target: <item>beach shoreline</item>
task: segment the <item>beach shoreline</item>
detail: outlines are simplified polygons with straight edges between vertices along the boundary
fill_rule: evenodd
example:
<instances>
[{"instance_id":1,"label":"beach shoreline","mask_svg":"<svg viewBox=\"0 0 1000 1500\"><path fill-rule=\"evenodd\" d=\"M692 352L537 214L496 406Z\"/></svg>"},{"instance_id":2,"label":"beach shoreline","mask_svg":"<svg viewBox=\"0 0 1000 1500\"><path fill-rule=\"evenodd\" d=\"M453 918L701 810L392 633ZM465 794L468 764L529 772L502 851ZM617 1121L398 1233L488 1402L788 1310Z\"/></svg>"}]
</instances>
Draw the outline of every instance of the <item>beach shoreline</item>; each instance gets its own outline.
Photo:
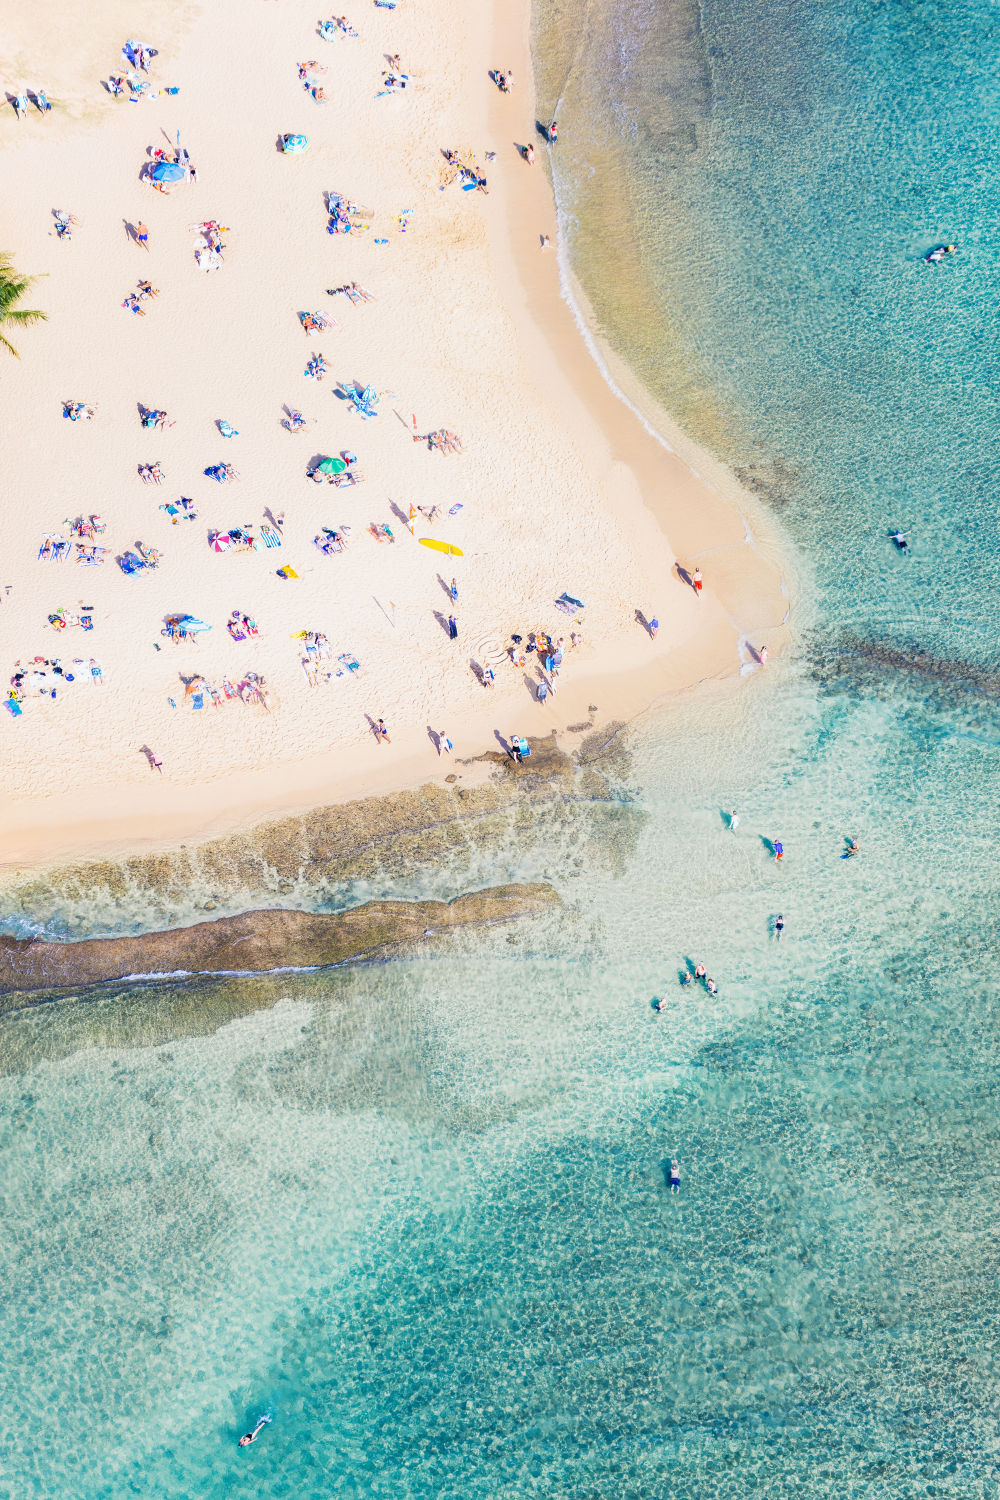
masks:
<instances>
[{"instance_id":1,"label":"beach shoreline","mask_svg":"<svg viewBox=\"0 0 1000 1500\"><path fill-rule=\"evenodd\" d=\"M6 777L0 796L6 831L0 865L5 874L76 860L175 847L281 816L459 776L464 786L487 772L474 761L513 733L560 736L571 746L574 733L632 719L666 694L735 675L748 661L745 642L765 642L775 656L788 636L788 562L774 528L711 458L663 436L614 392L585 343L576 311L564 294L566 267L539 246L542 233L556 241L555 203L542 163L528 168L514 152L515 138L533 128L529 4L493 8L456 28L438 3L402 41L421 68L420 119L412 152L461 145L469 135L498 153L488 169L490 195L459 206L480 213L456 230L453 215L439 218L440 244L419 242L408 277L394 266L401 303L430 294L460 235L471 287L509 344L514 414L526 424L543 415L549 426L527 455L528 467L561 440L577 462L569 492L582 472L594 480L590 507L558 537L564 576L596 579L594 546L629 562L607 605L588 594L581 648L568 652L557 695L539 705L519 672L501 668L494 689L438 688L433 708L414 693L386 712L393 742L378 746L361 717L322 750L301 751L314 736L308 718L314 700L283 695L264 736L240 765L224 732L202 750L182 741L180 753L196 758L182 770L165 739L172 725L167 713L147 721L168 750L162 779L136 763L142 724L117 754L98 757L100 775L69 747L69 770L61 780L43 742L20 781ZM452 382L489 393L492 373L481 376L476 326L446 342ZM453 94L434 104L443 60L419 57L417 36L460 41L464 77ZM508 533L491 536L493 548L536 547L528 522L552 525L557 512L520 515L513 497ZM677 558L692 566L705 559L707 594L698 600L675 574ZM198 28L214 24L204 16L188 20L175 73L184 77L184 58L206 43ZM521 591L520 618L537 619L539 578L531 574L527 586L509 577L500 581ZM518 82L511 97L503 97L487 78L493 66L512 67ZM5 662L12 654L16 606L6 602L0 627ZM39 375L31 330L21 336L23 364L37 364L28 402L38 403ZM455 744L455 761L435 753L433 724L443 725ZM458 477L457 493L470 493L460 457L430 482ZM634 616L643 609L660 617L660 634L653 640ZM99 127L102 134L123 132L122 107ZM25 724L0 725L8 746ZM364 698L378 712L386 695L365 692ZM34 270L29 252L18 249L19 266ZM487 454L477 477L497 473ZM12 393L21 369L3 372ZM206 130L197 117L185 134ZM460 119L465 136L448 139ZM521 495L533 494L530 472ZM12 145L8 124L0 148ZM548 628L562 622L548 610Z\"/></svg>"}]
</instances>

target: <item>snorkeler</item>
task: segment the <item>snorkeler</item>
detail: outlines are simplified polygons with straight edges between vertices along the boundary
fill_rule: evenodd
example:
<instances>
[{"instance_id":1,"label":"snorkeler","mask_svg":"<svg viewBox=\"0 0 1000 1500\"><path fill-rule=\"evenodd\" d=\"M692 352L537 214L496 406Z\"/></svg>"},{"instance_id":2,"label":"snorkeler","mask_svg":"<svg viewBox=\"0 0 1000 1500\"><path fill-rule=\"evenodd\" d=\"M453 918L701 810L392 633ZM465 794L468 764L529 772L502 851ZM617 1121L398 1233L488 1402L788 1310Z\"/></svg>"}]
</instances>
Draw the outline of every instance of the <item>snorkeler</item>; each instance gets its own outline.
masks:
<instances>
[{"instance_id":1,"label":"snorkeler","mask_svg":"<svg viewBox=\"0 0 1000 1500\"><path fill-rule=\"evenodd\" d=\"M252 1432L243 1435L238 1442L238 1446L242 1447L250 1445L254 1442L265 1425L271 1422L272 1418L270 1413L261 1416L258 1421Z\"/></svg>"}]
</instances>

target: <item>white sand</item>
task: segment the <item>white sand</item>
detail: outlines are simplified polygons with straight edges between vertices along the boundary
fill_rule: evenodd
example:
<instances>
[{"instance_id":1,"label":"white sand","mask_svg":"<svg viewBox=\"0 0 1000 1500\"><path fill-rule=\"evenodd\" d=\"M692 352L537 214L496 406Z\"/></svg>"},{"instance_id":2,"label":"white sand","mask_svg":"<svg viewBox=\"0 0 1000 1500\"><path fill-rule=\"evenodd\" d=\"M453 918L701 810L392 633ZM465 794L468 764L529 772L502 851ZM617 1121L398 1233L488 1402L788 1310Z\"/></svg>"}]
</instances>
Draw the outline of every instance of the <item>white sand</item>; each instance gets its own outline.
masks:
<instances>
[{"instance_id":1,"label":"white sand","mask_svg":"<svg viewBox=\"0 0 1000 1500\"><path fill-rule=\"evenodd\" d=\"M7 106L0 117L0 241L23 271L45 275L28 301L48 311L48 323L13 334L23 359L1 361L5 535L0 564L0 675L5 686L17 660L99 658L107 682L27 698L21 718L0 713L0 803L7 865L190 839L273 813L438 777L463 768L438 759L428 730L448 730L460 759L497 747L497 735L545 733L584 719L628 716L667 688L739 669L742 636L778 647L785 610L773 539L747 546L742 516L656 444L603 384L559 295L556 256L538 251L538 234L555 232L546 175L519 162L512 141L530 139L533 118L524 5L471 14L442 0L401 0L395 12L353 0L347 12L362 36L328 45L316 35L317 6L304 0L224 0L158 24L158 9L102 0L84 39L62 3L21 19L4 70L7 90L44 86L57 109L18 123ZM544 707L533 701L533 672L496 664L513 631L579 629L552 606L564 589L586 601L582 648L567 651L558 692ZM42 534L98 511L114 554L140 540L162 551L158 571L125 577L110 556L101 569L35 560ZM150 79L181 94L132 104L100 90L127 35L160 48ZM267 679L271 707L185 707L183 676L237 681L250 669ZM310 689L293 635L309 628L361 661L360 674ZM162 198L138 178L149 146L172 144L179 129L200 178ZM282 549L216 555L208 530L261 521L266 509L287 515ZM307 460L352 448L367 482L343 491L306 482ZM328 237L323 190L336 189L376 211L369 233ZM441 188L444 146L478 152L491 195ZM410 504L463 509L415 533L449 540L466 553L455 560L420 547L401 520ZM224 267L207 275L195 266L193 225L209 217L229 226ZM364 422L333 394L338 380L370 382L386 394L378 420ZM214 627L197 645L173 645L159 634L169 612L190 612ZM445 457L412 442L411 417L421 432L445 426L463 438L464 455ZM377 98L385 54L400 53L413 85L402 97ZM324 558L311 543L321 526L351 525L350 549ZM325 64L325 105L305 95L295 65L310 58ZM700 601L676 575L670 537L706 575ZM140 319L119 305L142 274L162 292ZM52 631L49 612L93 605L94 630ZM259 639L231 642L224 623L235 608L256 617ZM158 506L183 495L195 499L200 518L173 527ZM324 290L355 279L379 299L360 308ZM516 93L501 99L485 74L498 61L515 68ZM296 314L322 309L340 326L308 340ZM141 429L136 404L167 410L176 425L161 433ZM69 209L83 221L69 244L55 238L51 210ZM92 424L64 421L61 402L72 397L98 406ZM291 158L275 150L281 132L307 133L311 151ZM293 437L279 426L285 405L304 410L311 432ZM451 577L459 582L457 643L443 629ZM321 385L302 377L309 354L322 350L332 372ZM233 462L243 478L223 487L202 474L214 463ZM136 465L158 459L166 476L161 488L141 484ZM129 241L123 225L143 220L151 231L148 254ZM469 663L494 662L498 687L484 691ZM390 525L396 543L380 546L366 532L371 521ZM636 622L636 609L661 621L655 642ZM393 742L377 746L370 725L385 718ZM143 746L163 758L163 777L150 770ZM215 431L221 417L240 431L230 442ZM392 216L413 209L405 235ZM94 38L110 38L100 62Z\"/></svg>"}]
</instances>

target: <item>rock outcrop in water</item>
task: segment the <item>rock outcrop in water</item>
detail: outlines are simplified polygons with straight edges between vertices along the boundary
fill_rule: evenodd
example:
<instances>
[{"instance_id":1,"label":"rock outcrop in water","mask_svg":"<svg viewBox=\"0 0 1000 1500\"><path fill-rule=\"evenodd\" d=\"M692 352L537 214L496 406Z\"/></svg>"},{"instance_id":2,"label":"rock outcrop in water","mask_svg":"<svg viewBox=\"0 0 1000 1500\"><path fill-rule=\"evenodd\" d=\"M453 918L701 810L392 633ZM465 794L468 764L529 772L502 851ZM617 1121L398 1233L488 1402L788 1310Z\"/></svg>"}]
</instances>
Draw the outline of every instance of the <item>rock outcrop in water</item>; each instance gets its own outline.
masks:
<instances>
[{"instance_id":1,"label":"rock outcrop in water","mask_svg":"<svg viewBox=\"0 0 1000 1500\"><path fill-rule=\"evenodd\" d=\"M468 762L455 758L455 780L311 810L186 846L114 859L89 860L48 870L0 874L0 913L10 934L38 933L58 941L183 926L271 906L289 909L346 908L359 903L373 890L415 895L426 890L447 894L461 884L471 889L494 878L547 879L555 867L564 881L585 868L622 874L632 856L646 815L627 793L630 758L618 723L595 726L592 720L569 726L565 735L576 741L572 754L561 749L555 737L530 736L531 759L519 766L499 749ZM449 890L441 891L440 871L449 871Z\"/></svg>"},{"instance_id":2,"label":"rock outcrop in water","mask_svg":"<svg viewBox=\"0 0 1000 1500\"><path fill-rule=\"evenodd\" d=\"M319 914L288 910L258 910L186 927L132 936L71 942L49 942L0 937L0 994L94 984L134 976L176 973L264 972L282 967L317 967L386 955L409 942L442 935L460 927L482 926L535 914L558 904L560 898L548 884L502 886L460 896L451 901L375 901L344 912Z\"/></svg>"}]
</instances>

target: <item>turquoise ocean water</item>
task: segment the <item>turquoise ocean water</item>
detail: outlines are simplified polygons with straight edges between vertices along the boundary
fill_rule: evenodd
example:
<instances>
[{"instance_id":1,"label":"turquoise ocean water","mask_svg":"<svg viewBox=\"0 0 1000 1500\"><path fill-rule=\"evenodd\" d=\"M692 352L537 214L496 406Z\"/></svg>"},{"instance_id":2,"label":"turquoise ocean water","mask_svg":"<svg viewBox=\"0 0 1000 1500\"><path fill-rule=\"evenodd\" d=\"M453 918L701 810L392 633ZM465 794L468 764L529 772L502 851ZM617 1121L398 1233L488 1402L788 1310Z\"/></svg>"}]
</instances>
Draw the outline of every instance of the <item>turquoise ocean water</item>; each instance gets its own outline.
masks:
<instances>
[{"instance_id":1,"label":"turquoise ocean water","mask_svg":"<svg viewBox=\"0 0 1000 1500\"><path fill-rule=\"evenodd\" d=\"M818 588L805 637L764 675L684 697L646 716L610 761L620 817L557 807L529 848L512 822L488 878L551 877L563 911L526 929L462 936L447 952L341 973L119 987L0 1017L0 1284L4 1285L0 1497L513 1497L866 1500L994 1497L1000 1477L996 1290L1000 1021L997 975L997 537L995 464L992 12L980 5L704 3L698 7L546 0L538 15L542 109L561 112L557 189L580 275L608 336L663 401L755 484L804 555ZM483 882L482 852L454 844L448 862L411 877L406 894ZM677 983L684 961L703 959L721 987L716 1001ZM623 225L633 248L630 273L609 286L601 267ZM944 238L963 247L939 272L919 265L919 253ZM888 524L913 525L913 555L899 560L884 542ZM264 1410L274 1421L250 1451L234 1440ZM669 1158L680 1160L681 1193L665 1190Z\"/></svg>"}]
</instances>

